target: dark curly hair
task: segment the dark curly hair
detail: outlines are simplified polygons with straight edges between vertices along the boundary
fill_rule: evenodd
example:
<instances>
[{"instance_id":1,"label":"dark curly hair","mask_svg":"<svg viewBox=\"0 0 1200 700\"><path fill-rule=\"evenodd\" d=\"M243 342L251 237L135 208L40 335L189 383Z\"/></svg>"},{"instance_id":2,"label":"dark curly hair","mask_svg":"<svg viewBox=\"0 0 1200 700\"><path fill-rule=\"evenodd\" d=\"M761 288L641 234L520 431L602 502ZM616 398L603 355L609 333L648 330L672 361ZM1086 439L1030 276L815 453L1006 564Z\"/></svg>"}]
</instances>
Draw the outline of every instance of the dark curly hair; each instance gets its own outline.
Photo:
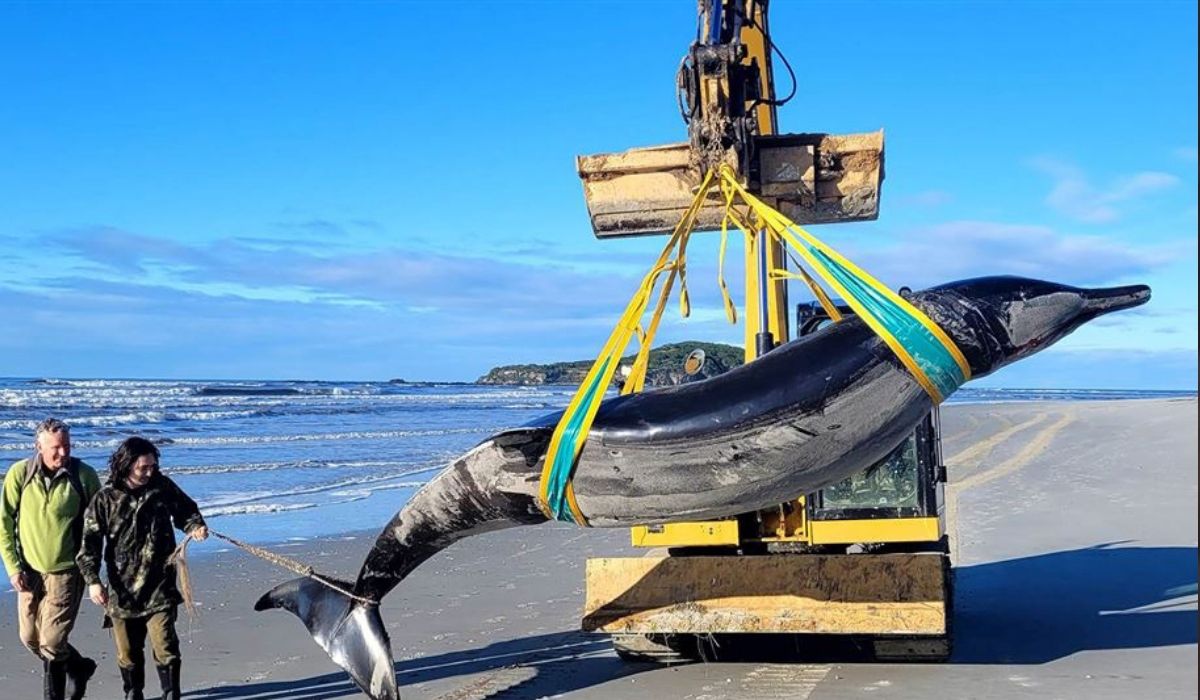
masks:
<instances>
[{"instance_id":1,"label":"dark curly hair","mask_svg":"<svg viewBox=\"0 0 1200 700\"><path fill-rule=\"evenodd\" d=\"M125 439L109 458L109 483L115 485L124 484L135 463L143 456L153 455L157 461L160 457L160 451L153 443L142 437L135 436Z\"/></svg>"}]
</instances>

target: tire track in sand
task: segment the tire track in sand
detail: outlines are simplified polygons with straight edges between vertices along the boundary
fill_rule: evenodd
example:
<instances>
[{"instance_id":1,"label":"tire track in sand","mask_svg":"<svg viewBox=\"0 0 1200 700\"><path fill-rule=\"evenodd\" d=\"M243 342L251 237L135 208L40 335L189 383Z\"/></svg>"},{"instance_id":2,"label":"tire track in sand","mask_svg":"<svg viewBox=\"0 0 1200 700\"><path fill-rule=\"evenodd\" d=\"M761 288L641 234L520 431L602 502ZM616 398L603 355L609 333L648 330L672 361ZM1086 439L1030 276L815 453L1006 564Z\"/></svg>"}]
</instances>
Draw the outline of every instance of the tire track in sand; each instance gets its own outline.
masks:
<instances>
[{"instance_id":1,"label":"tire track in sand","mask_svg":"<svg viewBox=\"0 0 1200 700\"><path fill-rule=\"evenodd\" d=\"M793 664L769 664L759 666L743 675L734 687L728 678L725 683L713 683L702 687L700 693L692 696L696 700L806 700L833 668L829 665Z\"/></svg>"},{"instance_id":2,"label":"tire track in sand","mask_svg":"<svg viewBox=\"0 0 1200 700\"><path fill-rule=\"evenodd\" d=\"M508 666L492 672L478 679L448 693L438 696L437 700L483 700L502 697L512 690L535 678L538 674L537 669L527 666Z\"/></svg>"},{"instance_id":3,"label":"tire track in sand","mask_svg":"<svg viewBox=\"0 0 1200 700\"><path fill-rule=\"evenodd\" d=\"M977 459L1008 439L1015 434L1045 421L1047 417L1045 413L1038 413L1032 418L1014 426L1010 426L971 446L962 450L944 461L947 468L960 466Z\"/></svg>"},{"instance_id":4,"label":"tire track in sand","mask_svg":"<svg viewBox=\"0 0 1200 700\"><path fill-rule=\"evenodd\" d=\"M995 466L976 473L960 481L946 484L946 519L953 532L951 544L953 561L957 561L960 556L960 544L958 510L958 498L964 492L1016 472L1046 450L1062 430L1076 419L1076 411L1068 408L1055 422L1044 428L1025 444L1017 454ZM949 460L947 466L955 466L990 451L1021 430L1044 422L1047 417L1044 413L1030 420L1005 430L958 453Z\"/></svg>"}]
</instances>

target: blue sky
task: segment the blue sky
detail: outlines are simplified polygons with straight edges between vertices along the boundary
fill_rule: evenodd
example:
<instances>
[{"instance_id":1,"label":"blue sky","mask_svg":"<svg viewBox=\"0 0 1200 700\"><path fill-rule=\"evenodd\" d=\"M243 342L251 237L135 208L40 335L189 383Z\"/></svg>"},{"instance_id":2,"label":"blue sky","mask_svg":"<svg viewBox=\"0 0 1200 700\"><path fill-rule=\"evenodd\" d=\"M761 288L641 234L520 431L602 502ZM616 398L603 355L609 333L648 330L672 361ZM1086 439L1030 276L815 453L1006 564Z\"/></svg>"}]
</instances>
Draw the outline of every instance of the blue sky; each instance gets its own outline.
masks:
<instances>
[{"instance_id":1,"label":"blue sky","mask_svg":"<svg viewBox=\"0 0 1200 700\"><path fill-rule=\"evenodd\" d=\"M597 241L590 233L573 157L685 139L674 96L674 72L694 33L694 0L652 2L234 3L0 3L0 342L0 376L470 380L497 364L593 357L663 241L658 238ZM800 93L780 111L781 131L886 131L887 173L879 221L812 228L813 232L893 286L919 287L977 275L1019 274L1086 286L1149 283L1155 291L1151 304L1089 325L1043 354L980 381L986 385L1024 387L1195 388L1197 348L1197 23L1195 2L963 2L825 3L776 1L771 19L775 41L797 68ZM659 338L740 342L742 329L725 324L717 296L715 235L697 235L689 254L693 318L668 320Z\"/></svg>"}]
</instances>

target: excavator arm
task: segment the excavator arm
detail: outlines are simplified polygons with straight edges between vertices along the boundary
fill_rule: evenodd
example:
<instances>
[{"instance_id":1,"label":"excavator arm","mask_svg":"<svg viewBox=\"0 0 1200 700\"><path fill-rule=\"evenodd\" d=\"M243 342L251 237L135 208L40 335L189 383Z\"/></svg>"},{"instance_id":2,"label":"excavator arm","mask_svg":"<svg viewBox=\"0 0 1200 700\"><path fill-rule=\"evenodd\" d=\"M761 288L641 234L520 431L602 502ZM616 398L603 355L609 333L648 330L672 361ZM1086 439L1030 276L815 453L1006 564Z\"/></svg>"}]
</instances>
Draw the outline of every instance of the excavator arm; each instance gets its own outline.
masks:
<instances>
[{"instance_id":1,"label":"excavator arm","mask_svg":"<svg viewBox=\"0 0 1200 700\"><path fill-rule=\"evenodd\" d=\"M775 107L787 101L775 99L772 76L772 43L767 28L767 0L699 0L697 39L689 47L676 79L681 114L687 128L688 141L577 158L577 167L595 234L599 238L671 232L691 200L706 171L725 163L733 167L750 189L797 223L806 224L876 219L883 172L883 132L839 136L820 133L777 136ZM697 230L718 228L724 209L716 193L701 214Z\"/></svg>"},{"instance_id":2,"label":"excavator arm","mask_svg":"<svg viewBox=\"0 0 1200 700\"><path fill-rule=\"evenodd\" d=\"M687 128L688 142L576 158L593 231L598 238L670 233L691 204L705 173L724 164L731 166L752 193L795 222L808 225L877 219L883 171L883 131L839 136L822 133L777 135L776 108L796 95L796 77L789 63L783 59L793 82L789 95L777 100L772 73L772 53L778 53L768 31L768 0L698 0L698 31L678 70L676 84L680 111ZM746 288L745 327L746 362L789 339L787 288L782 280L759 282L760 270L786 267L780 245L751 239L745 249ZM719 229L726 208L715 187L700 211L695 230Z\"/></svg>"}]
</instances>

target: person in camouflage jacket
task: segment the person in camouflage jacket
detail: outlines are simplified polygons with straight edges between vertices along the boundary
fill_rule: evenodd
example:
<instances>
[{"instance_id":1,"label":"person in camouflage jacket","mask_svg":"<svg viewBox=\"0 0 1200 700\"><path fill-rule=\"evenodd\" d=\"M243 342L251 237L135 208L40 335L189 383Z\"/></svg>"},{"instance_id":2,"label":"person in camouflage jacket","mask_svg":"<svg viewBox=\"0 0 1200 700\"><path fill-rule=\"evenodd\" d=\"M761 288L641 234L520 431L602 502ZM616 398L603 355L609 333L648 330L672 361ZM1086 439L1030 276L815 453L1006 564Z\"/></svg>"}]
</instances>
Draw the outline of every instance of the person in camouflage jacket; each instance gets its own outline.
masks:
<instances>
[{"instance_id":1,"label":"person in camouflage jacket","mask_svg":"<svg viewBox=\"0 0 1200 700\"><path fill-rule=\"evenodd\" d=\"M104 607L111 620L126 700L143 700L144 678L144 643L149 636L163 690L162 700L179 700L181 663L175 619L182 597L176 585L176 568L169 560L176 548L175 527L200 541L209 535L196 503L159 470L159 449L142 437L131 437L123 442L109 459L109 481L96 495L85 513L81 548L76 560L93 602ZM106 565L108 588L100 580L100 560Z\"/></svg>"}]
</instances>

